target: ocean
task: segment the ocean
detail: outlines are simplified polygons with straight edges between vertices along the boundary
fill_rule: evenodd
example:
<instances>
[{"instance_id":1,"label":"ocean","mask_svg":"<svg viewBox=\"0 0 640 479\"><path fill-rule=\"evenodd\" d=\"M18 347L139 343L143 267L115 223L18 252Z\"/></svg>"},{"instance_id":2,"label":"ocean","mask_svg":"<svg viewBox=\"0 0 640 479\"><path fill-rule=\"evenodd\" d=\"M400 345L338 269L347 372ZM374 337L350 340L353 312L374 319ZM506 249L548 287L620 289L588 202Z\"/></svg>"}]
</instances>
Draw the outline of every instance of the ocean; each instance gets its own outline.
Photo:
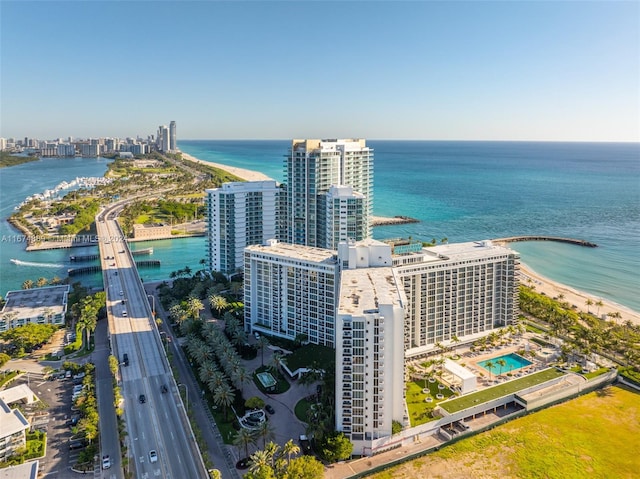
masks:
<instances>
[{"instance_id":1,"label":"ocean","mask_svg":"<svg viewBox=\"0 0 640 479\"><path fill-rule=\"evenodd\" d=\"M640 144L631 143L465 142L368 140L367 144L374 149L374 214L381 216L403 215L419 219L418 223L373 228L376 239L407 237L427 241L447 239L450 243L522 235L547 235L584 239L599 245L595 248L548 242L527 242L511 244L527 266L548 278L640 311L640 164ZM284 177L284 157L290 144L290 140L183 140L178 142L181 150L201 159L261 172L279 181ZM17 244L8 249L3 241L0 251L0 287L2 292L21 286L23 279L65 274L70 251L26 253ZM165 279L171 271L188 265L193 271L203 267L198 263L204 256L204 238L136 243L134 249L154 246L154 258L163 261L160 268L139 271L145 281ZM0 212L4 218L26 196L58 184L50 175L15 192L15 182L39 168L39 162L1 170L2 202ZM75 171L77 160L41 160L57 165L56 174L64 179L96 175L86 172L66 175L66 161L71 161L69 169ZM14 265L9 258L36 263L65 265L61 268ZM85 167L105 170L106 164L94 160ZM84 278L88 283L99 284L100 275ZM4 223L0 232L4 235L8 227Z\"/></svg>"}]
</instances>

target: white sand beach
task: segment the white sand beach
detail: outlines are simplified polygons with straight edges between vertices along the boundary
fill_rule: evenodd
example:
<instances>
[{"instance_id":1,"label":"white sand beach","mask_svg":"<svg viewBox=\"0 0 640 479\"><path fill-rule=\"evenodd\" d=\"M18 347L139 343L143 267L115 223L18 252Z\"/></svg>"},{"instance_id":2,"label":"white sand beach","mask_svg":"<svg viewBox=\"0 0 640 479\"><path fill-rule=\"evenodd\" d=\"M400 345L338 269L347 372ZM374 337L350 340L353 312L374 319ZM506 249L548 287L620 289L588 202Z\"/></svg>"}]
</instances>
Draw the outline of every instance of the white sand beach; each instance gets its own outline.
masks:
<instances>
[{"instance_id":1,"label":"white sand beach","mask_svg":"<svg viewBox=\"0 0 640 479\"><path fill-rule=\"evenodd\" d=\"M183 152L181 152L183 158L189 161L199 163L221 169L238 177L247 181L256 181L273 180L273 179L259 172L244 169L202 160Z\"/></svg>"},{"instance_id":2,"label":"white sand beach","mask_svg":"<svg viewBox=\"0 0 640 479\"><path fill-rule=\"evenodd\" d=\"M525 265L521 263L522 284L535 287L535 291L542 293L551 298L556 298L562 294L563 296L563 301L576 306L578 310L587 312L588 311L599 316L617 312L622 316L619 318L613 318L607 317L606 320L615 321L619 324L628 320L636 324L640 324L640 313L620 304L572 288L563 284L558 283L540 275ZM586 302L589 298L594 304L587 306ZM601 301L603 306L598 307L595 303Z\"/></svg>"}]
</instances>

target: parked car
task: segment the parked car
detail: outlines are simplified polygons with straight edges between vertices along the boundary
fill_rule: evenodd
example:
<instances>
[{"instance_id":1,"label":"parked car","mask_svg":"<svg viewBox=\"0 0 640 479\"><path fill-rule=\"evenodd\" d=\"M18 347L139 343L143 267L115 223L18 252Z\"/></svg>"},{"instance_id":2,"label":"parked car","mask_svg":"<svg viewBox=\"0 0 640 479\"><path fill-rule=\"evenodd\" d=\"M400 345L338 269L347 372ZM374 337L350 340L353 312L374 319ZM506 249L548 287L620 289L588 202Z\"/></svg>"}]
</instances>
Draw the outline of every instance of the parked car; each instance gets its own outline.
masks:
<instances>
[{"instance_id":1,"label":"parked car","mask_svg":"<svg viewBox=\"0 0 640 479\"><path fill-rule=\"evenodd\" d=\"M69 443L69 449L72 450L81 449L85 447L86 445L85 441L83 440L74 440Z\"/></svg>"},{"instance_id":2,"label":"parked car","mask_svg":"<svg viewBox=\"0 0 640 479\"><path fill-rule=\"evenodd\" d=\"M270 405L268 403L265 407L265 410L270 414L274 414L275 412L274 408Z\"/></svg>"}]
</instances>

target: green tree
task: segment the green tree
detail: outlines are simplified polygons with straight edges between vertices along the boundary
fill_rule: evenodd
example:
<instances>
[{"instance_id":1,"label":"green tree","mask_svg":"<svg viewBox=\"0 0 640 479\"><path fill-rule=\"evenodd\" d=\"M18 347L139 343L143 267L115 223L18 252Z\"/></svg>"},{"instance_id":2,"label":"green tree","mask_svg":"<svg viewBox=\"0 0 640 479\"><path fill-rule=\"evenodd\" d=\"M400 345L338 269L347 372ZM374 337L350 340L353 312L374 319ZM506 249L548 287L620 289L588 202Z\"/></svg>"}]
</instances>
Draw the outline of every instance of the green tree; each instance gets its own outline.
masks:
<instances>
[{"instance_id":1,"label":"green tree","mask_svg":"<svg viewBox=\"0 0 640 479\"><path fill-rule=\"evenodd\" d=\"M190 316L194 319L199 319L200 312L204 309L202 302L197 298L192 296L187 299L186 310L189 316Z\"/></svg>"},{"instance_id":2,"label":"green tree","mask_svg":"<svg viewBox=\"0 0 640 479\"><path fill-rule=\"evenodd\" d=\"M506 365L506 363L505 359L501 358L496 360L496 363L499 367L500 365L499 375L503 374L502 373L503 367L507 366Z\"/></svg>"},{"instance_id":3,"label":"green tree","mask_svg":"<svg viewBox=\"0 0 640 479\"><path fill-rule=\"evenodd\" d=\"M33 280L29 279L26 279L22 284L22 289L32 289L34 285L34 284Z\"/></svg>"},{"instance_id":4,"label":"green tree","mask_svg":"<svg viewBox=\"0 0 640 479\"><path fill-rule=\"evenodd\" d=\"M275 439L275 433L273 428L268 421L264 420L256 429L257 436L261 438L263 443L263 448L267 448L267 441L271 441L271 440Z\"/></svg>"},{"instance_id":5,"label":"green tree","mask_svg":"<svg viewBox=\"0 0 640 479\"><path fill-rule=\"evenodd\" d=\"M353 449L353 445L349 439L341 432L335 432L325 436L320 447L320 453L323 458L332 463L338 461L347 459L351 456Z\"/></svg>"},{"instance_id":6,"label":"green tree","mask_svg":"<svg viewBox=\"0 0 640 479\"><path fill-rule=\"evenodd\" d=\"M324 467L322 463L318 461L315 457L306 455L290 460L283 476L283 479L322 479L324 476Z\"/></svg>"},{"instance_id":7,"label":"green tree","mask_svg":"<svg viewBox=\"0 0 640 479\"><path fill-rule=\"evenodd\" d=\"M4 366L4 364L8 362L11 358L10 356L5 353L0 353L0 367Z\"/></svg>"},{"instance_id":8,"label":"green tree","mask_svg":"<svg viewBox=\"0 0 640 479\"><path fill-rule=\"evenodd\" d=\"M248 409L261 409L265 406L265 402L262 398L255 396L253 396L245 401L245 407Z\"/></svg>"},{"instance_id":9,"label":"green tree","mask_svg":"<svg viewBox=\"0 0 640 479\"><path fill-rule=\"evenodd\" d=\"M287 459L290 463L291 459L291 456L296 455L300 453L300 447L295 443L294 443L292 439L289 439L285 444L282 449L282 453L287 455Z\"/></svg>"},{"instance_id":10,"label":"green tree","mask_svg":"<svg viewBox=\"0 0 640 479\"><path fill-rule=\"evenodd\" d=\"M484 366L490 373L490 380L492 380L492 371L495 367L495 364L491 361L487 361Z\"/></svg>"},{"instance_id":11,"label":"green tree","mask_svg":"<svg viewBox=\"0 0 640 479\"><path fill-rule=\"evenodd\" d=\"M41 277L37 279L36 283L36 287L38 287L38 288L46 286L48 284L48 280L44 277Z\"/></svg>"},{"instance_id":12,"label":"green tree","mask_svg":"<svg viewBox=\"0 0 640 479\"><path fill-rule=\"evenodd\" d=\"M225 422L227 419L227 408L233 403L235 396L230 386L225 383L220 385L214 392L213 398L214 402L217 406L221 406L223 407Z\"/></svg>"},{"instance_id":13,"label":"green tree","mask_svg":"<svg viewBox=\"0 0 640 479\"><path fill-rule=\"evenodd\" d=\"M243 447L245 451L245 457L249 457L248 448L251 443L255 445L257 441L257 437L254 431L250 430L246 428L242 427L236 434L233 441L233 444L239 447Z\"/></svg>"},{"instance_id":14,"label":"green tree","mask_svg":"<svg viewBox=\"0 0 640 479\"><path fill-rule=\"evenodd\" d=\"M217 313L219 318L223 310L228 309L229 305L225 297L220 295L214 294L208 297L210 305Z\"/></svg>"}]
</instances>

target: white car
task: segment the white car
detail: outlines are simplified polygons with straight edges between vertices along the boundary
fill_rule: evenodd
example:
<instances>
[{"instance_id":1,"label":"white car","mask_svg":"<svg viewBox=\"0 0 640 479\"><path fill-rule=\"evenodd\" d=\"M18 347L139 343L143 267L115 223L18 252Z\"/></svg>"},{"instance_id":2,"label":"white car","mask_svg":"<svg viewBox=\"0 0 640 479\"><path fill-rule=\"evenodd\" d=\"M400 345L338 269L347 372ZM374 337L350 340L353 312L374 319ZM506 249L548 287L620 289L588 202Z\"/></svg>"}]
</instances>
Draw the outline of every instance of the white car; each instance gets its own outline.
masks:
<instances>
[{"instance_id":1,"label":"white car","mask_svg":"<svg viewBox=\"0 0 640 479\"><path fill-rule=\"evenodd\" d=\"M102 468L105 469L109 469L111 466L110 456L109 455L105 455L102 459Z\"/></svg>"},{"instance_id":2,"label":"white car","mask_svg":"<svg viewBox=\"0 0 640 479\"><path fill-rule=\"evenodd\" d=\"M151 450L149 453L149 459L151 463L156 463L158 460L157 453L155 450Z\"/></svg>"}]
</instances>

